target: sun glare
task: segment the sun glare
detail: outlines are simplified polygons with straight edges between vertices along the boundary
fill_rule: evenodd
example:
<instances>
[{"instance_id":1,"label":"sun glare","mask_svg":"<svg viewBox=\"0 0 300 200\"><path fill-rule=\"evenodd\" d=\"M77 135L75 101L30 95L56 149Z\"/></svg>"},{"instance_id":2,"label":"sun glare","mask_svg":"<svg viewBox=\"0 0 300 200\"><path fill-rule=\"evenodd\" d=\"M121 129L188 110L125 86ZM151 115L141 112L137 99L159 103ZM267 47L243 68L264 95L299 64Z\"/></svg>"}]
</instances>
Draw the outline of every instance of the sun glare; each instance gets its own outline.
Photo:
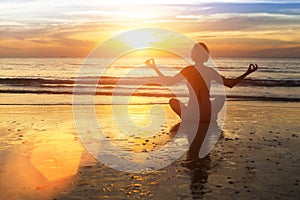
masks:
<instances>
[{"instance_id":1,"label":"sun glare","mask_svg":"<svg viewBox=\"0 0 300 200\"><path fill-rule=\"evenodd\" d=\"M126 34L120 39L125 43L134 49L151 47L156 43L160 42L161 40L157 34L156 36L153 32L145 30L146 31L141 32L140 31L138 35L130 34Z\"/></svg>"}]
</instances>

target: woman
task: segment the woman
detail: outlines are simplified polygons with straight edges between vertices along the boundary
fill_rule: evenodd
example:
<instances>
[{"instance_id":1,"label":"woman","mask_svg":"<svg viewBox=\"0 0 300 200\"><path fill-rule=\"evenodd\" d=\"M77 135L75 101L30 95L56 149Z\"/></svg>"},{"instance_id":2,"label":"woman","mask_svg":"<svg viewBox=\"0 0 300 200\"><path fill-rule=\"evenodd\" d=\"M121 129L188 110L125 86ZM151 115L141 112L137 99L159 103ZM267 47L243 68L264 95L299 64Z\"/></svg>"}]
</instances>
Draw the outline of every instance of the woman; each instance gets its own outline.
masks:
<instances>
[{"instance_id":1,"label":"woman","mask_svg":"<svg viewBox=\"0 0 300 200\"><path fill-rule=\"evenodd\" d=\"M157 67L153 59L149 59L145 62L148 66L154 69L160 78L163 84L168 85L172 85L180 82L186 79L190 97L189 101L187 106L179 100L175 98L170 99L169 103L171 107L176 114L180 116L183 121L192 121L199 120L199 122L207 122L211 121L212 117L215 118L222 107L224 102L220 104L216 105L214 104L218 100L214 100L215 102L211 102L210 97L210 93L211 81L213 80L231 88L233 87L241 81L248 75L252 73L257 70L258 66L250 63L250 65L245 73L238 77L234 79L230 79L226 78L221 75L215 70L204 65L208 61L209 57L209 50L207 46L203 43L196 43L191 52L191 58L195 63L194 65L186 67L173 77L168 77L161 73L161 71ZM212 110L212 103L215 109Z\"/></svg>"}]
</instances>

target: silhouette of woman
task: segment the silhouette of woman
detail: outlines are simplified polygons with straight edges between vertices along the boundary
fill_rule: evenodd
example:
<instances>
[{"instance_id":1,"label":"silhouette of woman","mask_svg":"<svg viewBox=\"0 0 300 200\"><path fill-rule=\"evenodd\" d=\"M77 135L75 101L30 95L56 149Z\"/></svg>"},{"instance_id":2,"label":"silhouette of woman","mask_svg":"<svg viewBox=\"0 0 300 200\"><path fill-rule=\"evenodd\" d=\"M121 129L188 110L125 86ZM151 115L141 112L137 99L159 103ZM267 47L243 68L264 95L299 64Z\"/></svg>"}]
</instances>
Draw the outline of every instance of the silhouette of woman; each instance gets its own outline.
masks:
<instances>
[{"instance_id":1,"label":"silhouette of woman","mask_svg":"<svg viewBox=\"0 0 300 200\"><path fill-rule=\"evenodd\" d=\"M199 122L207 122L211 121L211 118L215 120L218 113L223 106L223 102L215 102L219 100L217 99L212 102L210 99L210 91L211 83L213 80L228 87L232 88L241 81L247 76L257 70L258 67L257 64L250 64L247 71L240 76L234 79L225 78L212 68L208 67L203 64L209 60L209 50L207 46L203 43L196 43L191 52L191 58L195 64L184 68L179 73L172 77L168 77L163 74L157 67L153 59L148 59L145 63L150 67L154 69L157 74L160 78L163 84L168 85L172 85L180 82L186 79L190 97L187 106L179 100L175 98L170 99L169 103L171 107L176 114L181 117L182 121L192 121L199 120ZM192 117L197 115L196 110L201 111L199 117ZM213 103L219 104L217 106L213 106L216 109L212 110L211 108Z\"/></svg>"}]
</instances>

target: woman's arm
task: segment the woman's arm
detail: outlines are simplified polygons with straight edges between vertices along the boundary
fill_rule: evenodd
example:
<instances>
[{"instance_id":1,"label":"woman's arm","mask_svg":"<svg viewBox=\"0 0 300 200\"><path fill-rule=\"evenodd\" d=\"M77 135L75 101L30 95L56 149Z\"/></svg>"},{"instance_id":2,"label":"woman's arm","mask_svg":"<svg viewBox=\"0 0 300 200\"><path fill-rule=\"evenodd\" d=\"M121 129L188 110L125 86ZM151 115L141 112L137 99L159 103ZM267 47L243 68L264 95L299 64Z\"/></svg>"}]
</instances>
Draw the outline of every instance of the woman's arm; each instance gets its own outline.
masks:
<instances>
[{"instance_id":1,"label":"woman's arm","mask_svg":"<svg viewBox=\"0 0 300 200\"><path fill-rule=\"evenodd\" d=\"M163 84L168 85L172 85L177 83L183 80L185 78L179 73L172 77L165 76L157 67L154 61L154 59L149 59L145 61L146 65L150 67L155 70L155 71L159 77Z\"/></svg>"},{"instance_id":2,"label":"woman's arm","mask_svg":"<svg viewBox=\"0 0 300 200\"><path fill-rule=\"evenodd\" d=\"M240 82L247 76L252 73L256 71L258 68L257 64L250 64L247 71L245 73L238 77L234 79L229 79L222 76L223 84L228 87L232 88Z\"/></svg>"}]
</instances>

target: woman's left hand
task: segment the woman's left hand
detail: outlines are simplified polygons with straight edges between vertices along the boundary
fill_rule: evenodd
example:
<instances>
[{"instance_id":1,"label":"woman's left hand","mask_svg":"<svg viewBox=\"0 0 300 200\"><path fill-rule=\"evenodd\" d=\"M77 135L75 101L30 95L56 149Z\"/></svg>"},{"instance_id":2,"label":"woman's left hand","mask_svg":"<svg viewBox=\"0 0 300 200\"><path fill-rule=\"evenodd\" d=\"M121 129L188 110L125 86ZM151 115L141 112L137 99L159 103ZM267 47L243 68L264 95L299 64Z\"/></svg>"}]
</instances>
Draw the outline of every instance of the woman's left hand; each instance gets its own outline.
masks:
<instances>
[{"instance_id":1,"label":"woman's left hand","mask_svg":"<svg viewBox=\"0 0 300 200\"><path fill-rule=\"evenodd\" d=\"M256 64L250 64L247 71L247 74L250 74L254 72L258 69L258 65Z\"/></svg>"},{"instance_id":2,"label":"woman's left hand","mask_svg":"<svg viewBox=\"0 0 300 200\"><path fill-rule=\"evenodd\" d=\"M149 59L148 58L145 62L146 65L154 69L155 67L156 69L156 65L155 62L153 58Z\"/></svg>"}]
</instances>

